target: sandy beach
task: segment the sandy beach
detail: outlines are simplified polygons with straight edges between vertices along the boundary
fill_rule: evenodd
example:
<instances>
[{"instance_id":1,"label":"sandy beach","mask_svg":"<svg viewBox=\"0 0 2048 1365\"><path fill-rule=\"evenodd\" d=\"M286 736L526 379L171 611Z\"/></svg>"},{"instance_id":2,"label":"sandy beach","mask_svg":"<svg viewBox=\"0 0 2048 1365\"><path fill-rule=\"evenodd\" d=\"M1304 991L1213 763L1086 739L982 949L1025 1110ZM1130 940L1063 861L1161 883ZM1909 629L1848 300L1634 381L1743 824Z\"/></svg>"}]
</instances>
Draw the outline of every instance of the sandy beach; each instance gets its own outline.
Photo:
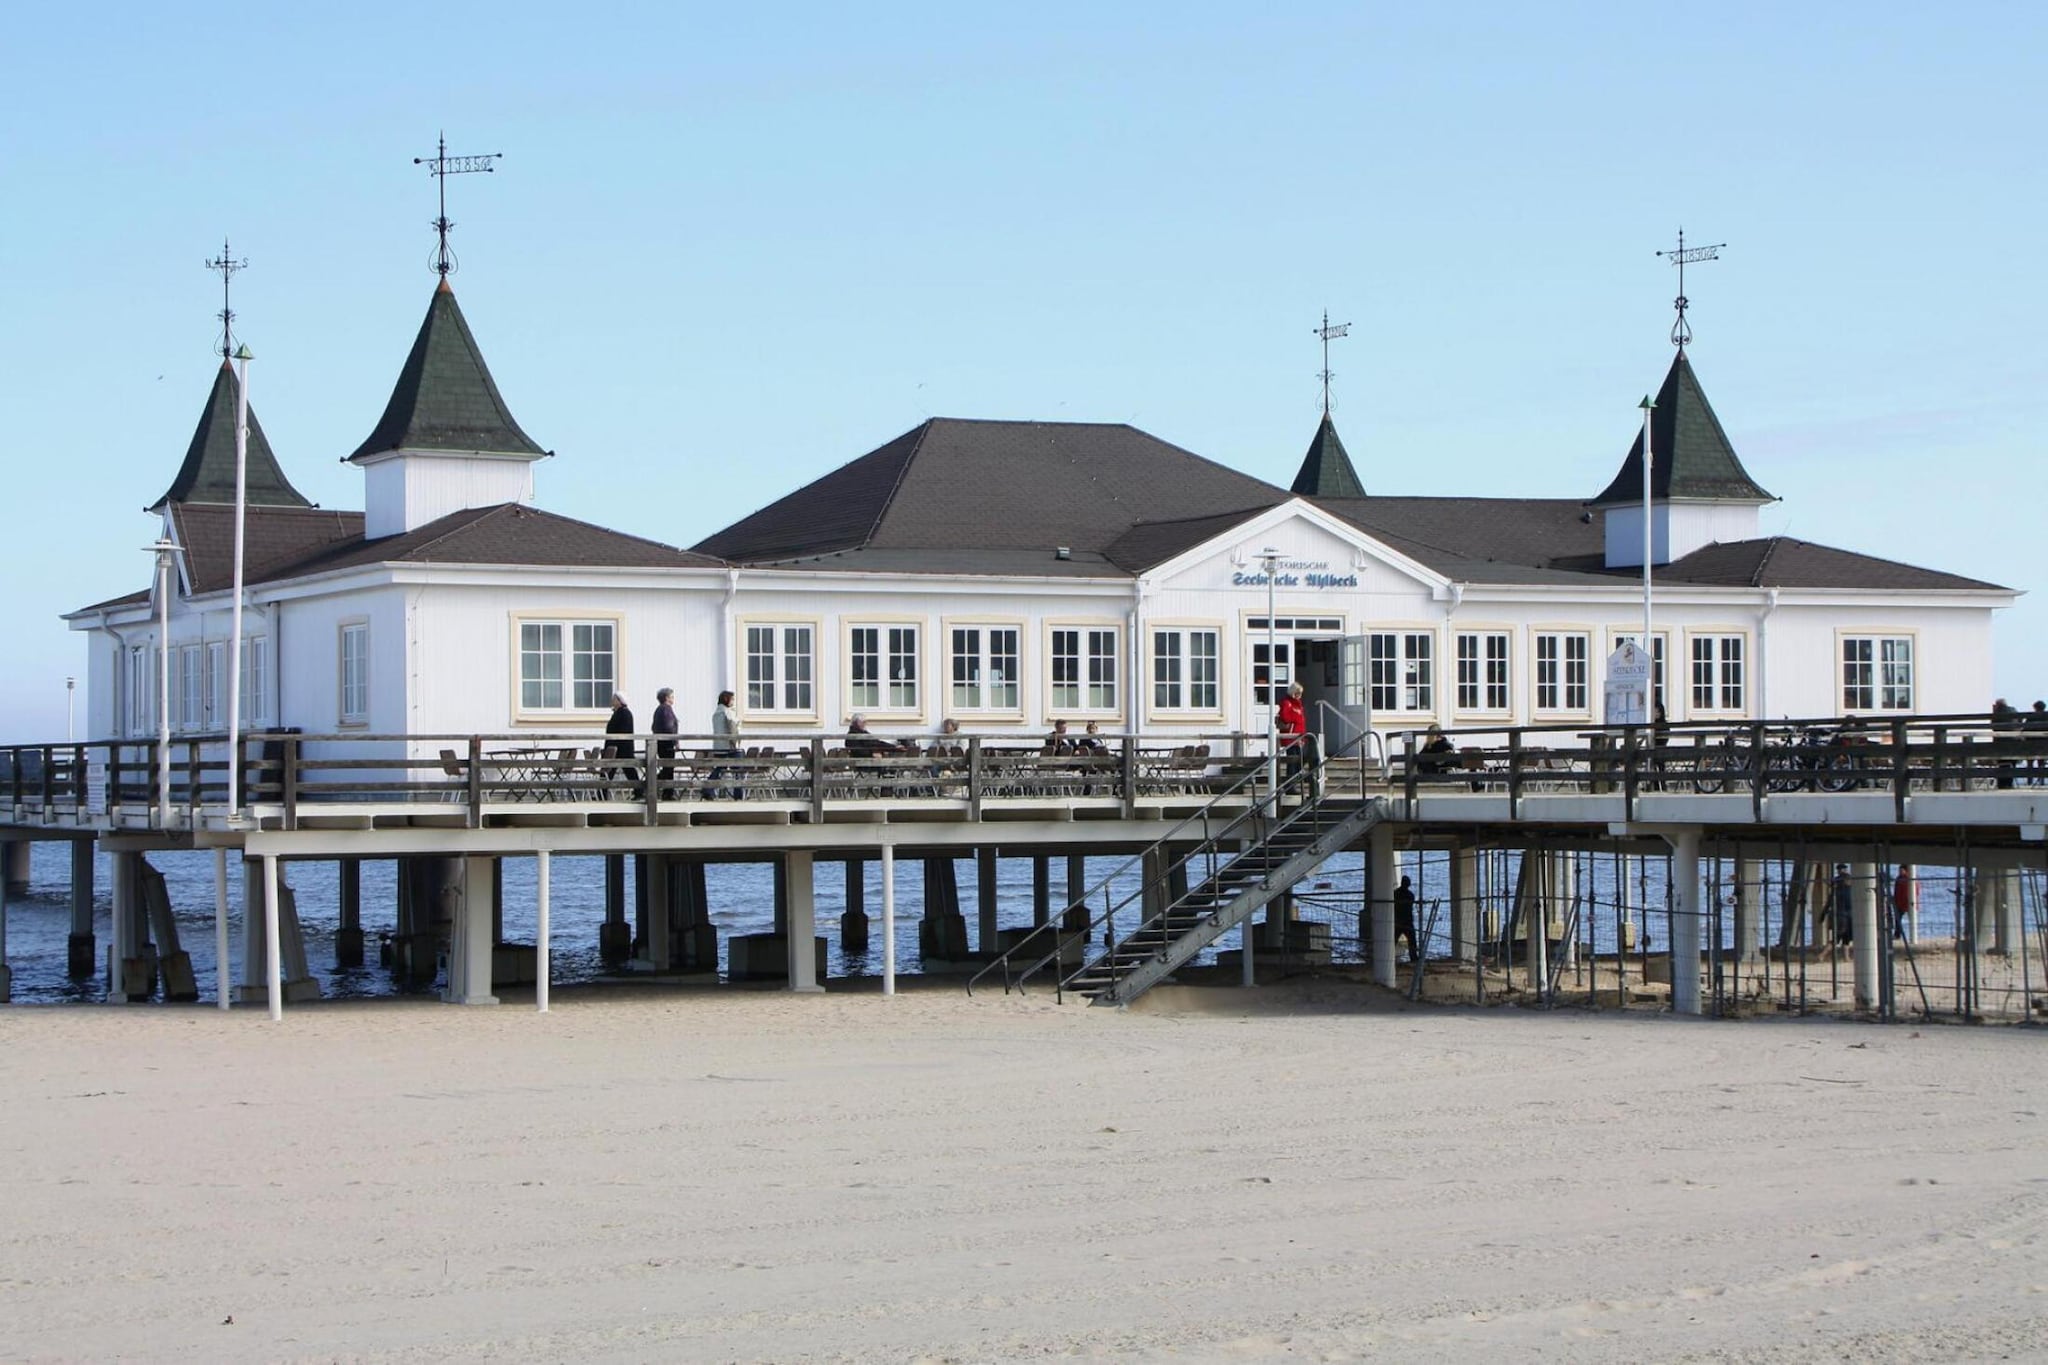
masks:
<instances>
[{"instance_id":1,"label":"sandy beach","mask_svg":"<svg viewBox=\"0 0 2048 1365\"><path fill-rule=\"evenodd\" d=\"M1546 1360L2047 1359L2048 1077L2037 1031L1796 1019L1714 1023L1635 1014L1413 1008L1348 983L1300 982L1255 993L1167 988L1128 1013L934 986L905 994L567 993L552 1014L387 1001L305 1007L274 1026L255 1011L86 1007L0 1010L5 1216L0 1222L0 1355L33 1360L528 1359L546 1360L1423 1359L1490 1351Z\"/></svg>"}]
</instances>

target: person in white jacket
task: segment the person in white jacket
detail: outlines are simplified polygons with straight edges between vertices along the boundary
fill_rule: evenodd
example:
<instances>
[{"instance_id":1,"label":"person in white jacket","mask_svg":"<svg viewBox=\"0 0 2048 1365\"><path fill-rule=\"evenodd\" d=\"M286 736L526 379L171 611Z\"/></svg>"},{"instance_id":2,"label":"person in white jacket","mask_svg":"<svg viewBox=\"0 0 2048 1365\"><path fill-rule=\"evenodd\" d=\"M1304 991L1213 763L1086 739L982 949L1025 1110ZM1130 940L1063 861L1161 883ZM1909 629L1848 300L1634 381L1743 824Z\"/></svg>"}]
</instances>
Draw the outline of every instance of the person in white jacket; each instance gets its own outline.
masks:
<instances>
[{"instance_id":1,"label":"person in white jacket","mask_svg":"<svg viewBox=\"0 0 2048 1365\"><path fill-rule=\"evenodd\" d=\"M737 756L739 752L738 742L739 726L733 707L734 693L728 689L719 693L711 721L712 751L715 756ZM707 799L719 799L722 791L715 785L720 779L734 774L735 769L723 766L714 766L710 776L712 785L707 791ZM725 789L723 794L730 799L742 799L745 793L739 788Z\"/></svg>"}]
</instances>

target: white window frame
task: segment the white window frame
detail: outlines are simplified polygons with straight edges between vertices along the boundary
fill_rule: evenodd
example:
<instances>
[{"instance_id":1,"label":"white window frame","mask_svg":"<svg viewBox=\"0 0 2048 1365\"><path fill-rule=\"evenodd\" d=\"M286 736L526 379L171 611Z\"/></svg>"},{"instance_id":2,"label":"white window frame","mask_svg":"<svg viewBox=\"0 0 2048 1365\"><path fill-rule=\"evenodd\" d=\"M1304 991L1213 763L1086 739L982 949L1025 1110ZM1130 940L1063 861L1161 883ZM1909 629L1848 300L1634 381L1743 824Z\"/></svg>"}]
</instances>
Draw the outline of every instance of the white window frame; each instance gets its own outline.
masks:
<instances>
[{"instance_id":1,"label":"white window frame","mask_svg":"<svg viewBox=\"0 0 2048 1365\"><path fill-rule=\"evenodd\" d=\"M337 623L337 719L340 727L366 727L370 717L370 625L367 618L357 618Z\"/></svg>"},{"instance_id":2,"label":"white window frame","mask_svg":"<svg viewBox=\"0 0 2048 1365\"><path fill-rule=\"evenodd\" d=\"M916 718L924 715L923 623L908 620L858 619L845 624L846 671L844 681L848 709L866 714ZM871 650L861 636L867 633L873 634Z\"/></svg>"},{"instance_id":3,"label":"white window frame","mask_svg":"<svg viewBox=\"0 0 2048 1365\"><path fill-rule=\"evenodd\" d=\"M1121 651L1123 632L1120 622L1097 620L1057 620L1045 622L1046 691L1046 718L1065 717L1113 718L1120 715L1122 676ZM1071 681L1062 680L1062 671L1071 671ZM1063 647L1072 644L1070 655Z\"/></svg>"},{"instance_id":4,"label":"white window frame","mask_svg":"<svg viewBox=\"0 0 2048 1365\"><path fill-rule=\"evenodd\" d=\"M1532 630L1531 665L1531 693L1532 713L1549 716L1584 716L1591 713L1591 633L1584 629L1542 628ZM1551 644L1556 675L1550 685L1554 693L1551 705L1544 702L1545 644ZM1581 651L1580 657L1573 660L1569 646L1576 641ZM1575 664L1579 675L1575 681L1571 676ZM1578 690L1577 705L1573 697L1574 688Z\"/></svg>"},{"instance_id":5,"label":"white window frame","mask_svg":"<svg viewBox=\"0 0 2048 1365\"><path fill-rule=\"evenodd\" d=\"M942 628L945 645L946 708L948 716L1005 716L1022 718L1025 701L1021 682L1025 664L1021 648L1026 633L1022 621L964 618L945 622ZM1007 635L1013 648L1007 653L996 648L997 634ZM992 697L990 689L1001 689Z\"/></svg>"},{"instance_id":6,"label":"white window frame","mask_svg":"<svg viewBox=\"0 0 2048 1365\"><path fill-rule=\"evenodd\" d=\"M619 690L624 672L625 636L622 619L618 614L577 612L549 613L514 613L511 618L510 702L515 722L557 723L565 719L584 720L609 716L610 695ZM530 703L527 692L527 660L529 653L556 658L556 677L541 676L533 680L544 687L551 683L560 687L559 701L551 705L544 697ZM577 677L578 656L596 657L602 655L609 660L609 677L599 676L594 668L588 678ZM551 627L560 633L551 649L543 636L539 649L528 650L528 629L544 632ZM608 631L608 647L599 650L593 635L590 645L579 647L577 630ZM578 705L577 688L583 688L585 704Z\"/></svg>"},{"instance_id":7,"label":"white window frame","mask_svg":"<svg viewBox=\"0 0 2048 1365\"><path fill-rule=\"evenodd\" d=\"M1454 634L1454 711L1466 715L1510 715L1513 710L1513 632L1509 628L1459 628ZM1467 702L1469 672L1471 703ZM1468 658L1466 647L1469 642L1473 647Z\"/></svg>"},{"instance_id":8,"label":"white window frame","mask_svg":"<svg viewBox=\"0 0 2048 1365\"><path fill-rule=\"evenodd\" d=\"M204 727L213 732L226 729L226 695L228 641L212 641L205 643L203 689Z\"/></svg>"},{"instance_id":9,"label":"white window frame","mask_svg":"<svg viewBox=\"0 0 2048 1365\"><path fill-rule=\"evenodd\" d=\"M1688 666L1687 694L1689 714L1746 715L1749 696L1749 636L1740 630L1710 628L1688 632L1687 656ZM1701 680L1702 667L1706 673L1704 685Z\"/></svg>"},{"instance_id":10,"label":"white window frame","mask_svg":"<svg viewBox=\"0 0 2048 1365\"><path fill-rule=\"evenodd\" d=\"M125 660L126 706L125 731L131 737L147 736L154 730L155 650L154 645L133 645L127 647Z\"/></svg>"},{"instance_id":11,"label":"white window frame","mask_svg":"<svg viewBox=\"0 0 2048 1365\"><path fill-rule=\"evenodd\" d=\"M254 728L269 723L268 685L270 675L268 641L266 635L252 635L244 639L241 652L240 724L245 728Z\"/></svg>"},{"instance_id":12,"label":"white window frame","mask_svg":"<svg viewBox=\"0 0 2048 1365\"><path fill-rule=\"evenodd\" d=\"M741 667L737 697L742 717L772 723L815 722L819 714L817 642L822 632L817 618L756 616L736 621Z\"/></svg>"},{"instance_id":13,"label":"white window frame","mask_svg":"<svg viewBox=\"0 0 2048 1365\"><path fill-rule=\"evenodd\" d=\"M1917 638L1911 631L1838 631L1835 650L1838 688L1843 714L1862 712L1910 713L1915 703ZM1852 660L1852 650L1860 646L1865 658ZM1862 675L1852 682L1852 667Z\"/></svg>"},{"instance_id":14,"label":"white window frame","mask_svg":"<svg viewBox=\"0 0 2048 1365\"><path fill-rule=\"evenodd\" d=\"M1152 714L1180 718L1196 717L1221 719L1223 690L1221 674L1222 645L1226 633L1220 623L1189 623L1155 622L1147 624L1150 646L1149 709ZM1206 645L1206 653L1198 652L1197 645Z\"/></svg>"},{"instance_id":15,"label":"white window frame","mask_svg":"<svg viewBox=\"0 0 2048 1365\"><path fill-rule=\"evenodd\" d=\"M1434 665L1435 629L1396 625L1383 625L1367 629L1367 700L1373 716L1435 714Z\"/></svg>"},{"instance_id":16,"label":"white window frame","mask_svg":"<svg viewBox=\"0 0 2048 1365\"><path fill-rule=\"evenodd\" d=\"M177 662L174 706L178 728L186 732L196 732L204 726L203 691L204 647L196 642L176 646L175 655Z\"/></svg>"}]
</instances>

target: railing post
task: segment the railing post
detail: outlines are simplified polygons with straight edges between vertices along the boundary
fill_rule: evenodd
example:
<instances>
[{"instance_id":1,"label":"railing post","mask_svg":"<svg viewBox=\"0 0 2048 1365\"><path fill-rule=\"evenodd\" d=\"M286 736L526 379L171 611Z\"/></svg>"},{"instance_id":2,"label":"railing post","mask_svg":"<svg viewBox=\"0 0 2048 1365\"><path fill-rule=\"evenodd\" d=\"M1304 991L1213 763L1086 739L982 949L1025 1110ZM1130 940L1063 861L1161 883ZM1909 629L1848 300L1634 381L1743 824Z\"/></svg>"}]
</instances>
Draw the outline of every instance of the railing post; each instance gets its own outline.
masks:
<instances>
[{"instance_id":1,"label":"railing post","mask_svg":"<svg viewBox=\"0 0 2048 1365\"><path fill-rule=\"evenodd\" d=\"M968 743L968 799L970 820L978 822L981 818L981 810L983 795L983 763L980 736L970 736Z\"/></svg>"},{"instance_id":2,"label":"railing post","mask_svg":"<svg viewBox=\"0 0 2048 1365\"><path fill-rule=\"evenodd\" d=\"M481 736L472 735L468 740L467 799L467 822L469 829L481 828L483 792L482 777L483 765Z\"/></svg>"},{"instance_id":3,"label":"railing post","mask_svg":"<svg viewBox=\"0 0 2048 1365\"><path fill-rule=\"evenodd\" d=\"M202 797L203 768L201 743L195 739L188 739L186 743L187 751L187 791L188 805L187 828L194 828L198 825L203 804Z\"/></svg>"},{"instance_id":4,"label":"railing post","mask_svg":"<svg viewBox=\"0 0 2048 1365\"><path fill-rule=\"evenodd\" d=\"M1120 785L1124 818L1134 818L1137 798L1136 763L1137 759L1137 737L1133 734L1126 734L1121 741Z\"/></svg>"},{"instance_id":5,"label":"railing post","mask_svg":"<svg viewBox=\"0 0 2048 1365\"><path fill-rule=\"evenodd\" d=\"M54 803L54 790L52 768L53 746L45 746L42 753L41 791L43 812L46 820L50 817Z\"/></svg>"},{"instance_id":6,"label":"railing post","mask_svg":"<svg viewBox=\"0 0 2048 1365\"><path fill-rule=\"evenodd\" d=\"M1628 822L1634 822L1640 779L1640 729L1631 725L1625 730L1623 738L1623 762L1622 784L1624 799L1624 819Z\"/></svg>"},{"instance_id":7,"label":"railing post","mask_svg":"<svg viewBox=\"0 0 2048 1365\"><path fill-rule=\"evenodd\" d=\"M1418 795L1418 781L1416 732L1411 729L1404 733L1404 797L1412 817Z\"/></svg>"},{"instance_id":8,"label":"railing post","mask_svg":"<svg viewBox=\"0 0 2048 1365\"><path fill-rule=\"evenodd\" d=\"M1521 781L1522 731L1517 728L1509 731L1507 780L1510 820L1518 819Z\"/></svg>"},{"instance_id":9,"label":"railing post","mask_svg":"<svg viewBox=\"0 0 2048 1365\"><path fill-rule=\"evenodd\" d=\"M812 822L822 824L824 819L825 793L825 741L823 736L814 736L810 742L809 756L810 772L810 801Z\"/></svg>"},{"instance_id":10,"label":"railing post","mask_svg":"<svg viewBox=\"0 0 2048 1365\"><path fill-rule=\"evenodd\" d=\"M1939 725L1934 728L1934 752L1931 765L1932 788L1936 793L1945 790L1945 779L1944 772L1947 756L1947 726Z\"/></svg>"},{"instance_id":11,"label":"railing post","mask_svg":"<svg viewBox=\"0 0 2048 1365\"><path fill-rule=\"evenodd\" d=\"M1752 721L1749 750L1750 766L1749 780L1751 785L1753 818L1760 822L1767 783L1768 756L1766 752L1767 726L1763 720Z\"/></svg>"},{"instance_id":12,"label":"railing post","mask_svg":"<svg viewBox=\"0 0 2048 1365\"><path fill-rule=\"evenodd\" d=\"M1895 818L1901 825L1905 822L1907 805L1910 788L1910 770L1908 746L1908 723L1902 719L1895 719L1891 725L1891 740L1893 748L1893 779Z\"/></svg>"},{"instance_id":13,"label":"railing post","mask_svg":"<svg viewBox=\"0 0 2048 1365\"><path fill-rule=\"evenodd\" d=\"M295 736L285 736L282 748L282 790L284 830L291 831L296 829L296 807L299 789L299 739Z\"/></svg>"},{"instance_id":14,"label":"railing post","mask_svg":"<svg viewBox=\"0 0 2048 1365\"><path fill-rule=\"evenodd\" d=\"M121 744L117 741L109 743L107 747L108 759L108 774L104 800L105 809L102 814L110 815L121 803L120 791L121 777Z\"/></svg>"},{"instance_id":15,"label":"railing post","mask_svg":"<svg viewBox=\"0 0 2048 1365\"><path fill-rule=\"evenodd\" d=\"M661 775L656 761L657 741L650 737L641 743L643 788L643 824L652 827L658 823L658 808L661 786Z\"/></svg>"}]
</instances>

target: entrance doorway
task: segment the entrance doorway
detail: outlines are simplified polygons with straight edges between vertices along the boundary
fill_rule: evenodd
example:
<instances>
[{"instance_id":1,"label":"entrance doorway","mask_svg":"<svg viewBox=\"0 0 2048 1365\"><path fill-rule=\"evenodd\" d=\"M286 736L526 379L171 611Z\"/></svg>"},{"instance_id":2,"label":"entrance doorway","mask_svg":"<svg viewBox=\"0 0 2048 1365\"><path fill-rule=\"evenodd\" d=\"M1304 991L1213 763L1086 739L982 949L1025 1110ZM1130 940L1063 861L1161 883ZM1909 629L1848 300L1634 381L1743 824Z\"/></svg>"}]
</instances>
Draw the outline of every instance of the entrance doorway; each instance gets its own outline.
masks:
<instances>
[{"instance_id":1,"label":"entrance doorway","mask_svg":"<svg viewBox=\"0 0 2048 1365\"><path fill-rule=\"evenodd\" d=\"M1247 728L1264 729L1269 722L1269 711L1293 682L1301 682L1308 731L1318 737L1320 752L1327 757L1347 753L1359 743L1371 723L1366 686L1365 637L1345 635L1342 617L1276 617L1271 624L1271 650L1266 617L1247 619L1246 636L1248 693L1241 713Z\"/></svg>"}]
</instances>

